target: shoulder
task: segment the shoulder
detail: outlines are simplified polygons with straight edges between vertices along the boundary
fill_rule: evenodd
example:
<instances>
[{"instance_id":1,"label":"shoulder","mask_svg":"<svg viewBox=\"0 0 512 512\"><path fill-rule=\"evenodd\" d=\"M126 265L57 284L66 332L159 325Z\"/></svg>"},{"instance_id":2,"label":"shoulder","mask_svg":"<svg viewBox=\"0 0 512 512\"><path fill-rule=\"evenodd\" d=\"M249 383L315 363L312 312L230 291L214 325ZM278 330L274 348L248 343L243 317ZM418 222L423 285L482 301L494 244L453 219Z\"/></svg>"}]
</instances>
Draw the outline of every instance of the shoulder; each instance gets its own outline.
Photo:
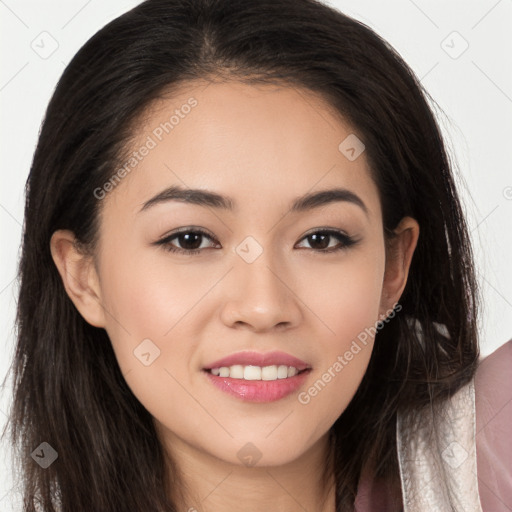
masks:
<instances>
[{"instance_id":1,"label":"shoulder","mask_svg":"<svg viewBox=\"0 0 512 512\"><path fill-rule=\"evenodd\" d=\"M475 396L476 427L475 432L477 459L478 487L483 510L492 510L496 512L510 511L512 506L512 444L510 440L512 436L512 339L488 356L481 359L474 378Z\"/></svg>"}]
</instances>

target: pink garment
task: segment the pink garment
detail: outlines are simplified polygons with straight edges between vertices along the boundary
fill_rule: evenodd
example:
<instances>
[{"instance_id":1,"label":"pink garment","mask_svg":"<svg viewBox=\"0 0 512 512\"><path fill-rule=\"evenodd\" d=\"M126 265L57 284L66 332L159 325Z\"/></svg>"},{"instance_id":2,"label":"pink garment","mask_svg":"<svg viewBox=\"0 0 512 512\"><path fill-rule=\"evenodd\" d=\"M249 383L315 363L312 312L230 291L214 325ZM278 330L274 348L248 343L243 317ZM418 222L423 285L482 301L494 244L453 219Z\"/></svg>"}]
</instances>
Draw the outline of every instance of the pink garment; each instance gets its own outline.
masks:
<instances>
[{"instance_id":1,"label":"pink garment","mask_svg":"<svg viewBox=\"0 0 512 512\"><path fill-rule=\"evenodd\" d=\"M490 355L481 360L473 381L475 402L474 409L475 417L468 413L468 422L475 421L476 460L478 488L481 510L485 512L512 512L512 339ZM384 482L369 481L363 474L355 504L355 512L401 512L404 508L402 503L393 503ZM467 482L468 489L474 483ZM413 512L428 512L421 509ZM479 510L476 502L474 510ZM425 489L425 494L430 490Z\"/></svg>"},{"instance_id":2,"label":"pink garment","mask_svg":"<svg viewBox=\"0 0 512 512\"><path fill-rule=\"evenodd\" d=\"M482 361L476 373L475 380L476 432L478 486L483 512L512 512L512 339Z\"/></svg>"}]
</instances>

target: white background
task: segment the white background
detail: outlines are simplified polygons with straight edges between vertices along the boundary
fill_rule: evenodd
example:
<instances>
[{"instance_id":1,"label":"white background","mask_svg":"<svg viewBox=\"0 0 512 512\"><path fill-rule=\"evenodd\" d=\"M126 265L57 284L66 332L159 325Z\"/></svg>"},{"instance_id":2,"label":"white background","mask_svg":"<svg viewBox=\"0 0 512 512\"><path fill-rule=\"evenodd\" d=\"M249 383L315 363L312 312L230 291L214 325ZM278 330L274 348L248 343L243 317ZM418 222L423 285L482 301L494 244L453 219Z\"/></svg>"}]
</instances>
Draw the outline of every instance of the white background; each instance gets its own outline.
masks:
<instances>
[{"instance_id":1,"label":"white background","mask_svg":"<svg viewBox=\"0 0 512 512\"><path fill-rule=\"evenodd\" d=\"M482 355L487 355L512 337L512 272L509 263L512 252L512 140L512 69L510 56L512 49L512 2L508 0L434 0L395 0L386 2L363 0L331 0L330 5L367 24L392 44L409 64L444 112L438 116L453 158L457 163L460 174L459 183L465 206L475 250L483 305L480 330ZM0 347L0 381L5 376L13 354L17 263L23 218L24 188L44 111L63 68L88 38L109 21L138 4L139 0L80 0L56 1L0 0L0 47L2 62L0 78L1 150L0 224L1 228L0 313L2 340ZM0 452L0 511L22 510L12 490L11 467L5 442ZM4 424L10 401L10 388L5 388L0 398L0 426ZM50 56L43 54L53 49L51 45L58 46Z\"/></svg>"}]
</instances>

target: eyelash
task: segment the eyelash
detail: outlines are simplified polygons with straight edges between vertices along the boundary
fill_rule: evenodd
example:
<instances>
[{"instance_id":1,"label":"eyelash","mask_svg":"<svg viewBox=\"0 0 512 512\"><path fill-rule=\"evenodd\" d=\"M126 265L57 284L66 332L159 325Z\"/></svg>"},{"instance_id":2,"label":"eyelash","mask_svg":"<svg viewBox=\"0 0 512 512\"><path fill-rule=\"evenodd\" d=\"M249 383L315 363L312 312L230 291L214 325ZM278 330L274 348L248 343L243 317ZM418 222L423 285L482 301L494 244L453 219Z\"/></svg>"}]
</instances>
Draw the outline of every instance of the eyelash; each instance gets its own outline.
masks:
<instances>
[{"instance_id":1,"label":"eyelash","mask_svg":"<svg viewBox=\"0 0 512 512\"><path fill-rule=\"evenodd\" d=\"M171 244L171 241L183 234L198 234L216 241L209 233L199 228L188 228L183 228L156 242L155 245L163 246L164 250L174 253L189 255L198 254L206 248L198 249L181 249ZM351 237L340 231L325 228L327 229L319 229L309 233L300 240L301 241L313 235L322 234L337 238L342 244L338 247L327 249L310 249L315 252L322 254L330 254L345 250L359 242L360 241Z\"/></svg>"}]
</instances>

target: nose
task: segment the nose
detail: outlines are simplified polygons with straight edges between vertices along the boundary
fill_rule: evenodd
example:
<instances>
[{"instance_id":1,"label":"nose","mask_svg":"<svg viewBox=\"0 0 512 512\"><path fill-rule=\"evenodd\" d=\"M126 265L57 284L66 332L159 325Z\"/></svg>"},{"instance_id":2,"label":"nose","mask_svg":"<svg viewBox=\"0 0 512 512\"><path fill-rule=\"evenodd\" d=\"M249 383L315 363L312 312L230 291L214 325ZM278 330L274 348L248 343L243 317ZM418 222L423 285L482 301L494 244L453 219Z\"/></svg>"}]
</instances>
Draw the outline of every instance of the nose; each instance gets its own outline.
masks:
<instances>
[{"instance_id":1,"label":"nose","mask_svg":"<svg viewBox=\"0 0 512 512\"><path fill-rule=\"evenodd\" d=\"M224 284L225 288L223 293L224 301L221 313L221 318L225 325L235 328L246 328L254 332L263 332L271 330L297 327L303 316L300 299L293 290L292 278L284 269L284 264L277 265L277 261L271 257L270 251L265 251L253 262L249 263L240 258L236 257L233 269Z\"/></svg>"}]
</instances>

